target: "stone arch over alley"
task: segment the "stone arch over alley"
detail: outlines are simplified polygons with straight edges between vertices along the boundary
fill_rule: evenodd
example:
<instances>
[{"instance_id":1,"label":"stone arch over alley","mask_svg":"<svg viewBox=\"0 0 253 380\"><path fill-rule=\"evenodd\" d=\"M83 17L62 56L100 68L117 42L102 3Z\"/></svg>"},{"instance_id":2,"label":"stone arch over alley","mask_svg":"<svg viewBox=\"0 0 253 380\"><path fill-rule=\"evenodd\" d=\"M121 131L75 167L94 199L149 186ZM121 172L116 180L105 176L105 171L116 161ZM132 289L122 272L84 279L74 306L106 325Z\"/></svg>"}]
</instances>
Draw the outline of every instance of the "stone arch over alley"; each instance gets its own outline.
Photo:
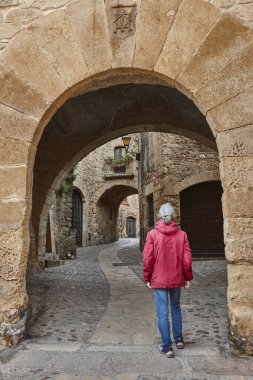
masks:
<instances>
[{"instance_id":1,"label":"stone arch over alley","mask_svg":"<svg viewBox=\"0 0 253 380\"><path fill-rule=\"evenodd\" d=\"M2 115L0 132L1 140L1 247L1 304L0 331L1 341L7 344L15 344L24 335L27 300L25 277L29 247L29 222L31 213L37 250L44 247L44 236L40 236L40 225L46 223L52 193L70 168L96 147L118 136L136 131L153 130L183 134L214 146L216 140L220 161L220 172L223 189L223 211L225 230L226 256L228 263L228 300L230 337L238 347L247 352L252 352L252 254L252 211L253 207L252 176L245 173L252 170L252 60L253 36L251 24L243 12L243 6L224 10L203 0L166 2L136 3L137 10L135 27L122 36L121 32L113 29L115 22L112 2L85 2L85 12L83 1L69 2L65 7L41 16L15 35L0 54L1 83L0 106ZM84 103L89 115L83 109Z\"/></svg>"},{"instance_id":2,"label":"stone arch over alley","mask_svg":"<svg viewBox=\"0 0 253 380\"><path fill-rule=\"evenodd\" d=\"M112 242L118 240L119 207L123 200L130 196L134 194L138 194L138 190L135 183L131 180L125 180L127 184L121 184L125 181L121 179L118 184L110 185L110 187L104 188L100 190L102 191L98 195L97 208L96 210L98 223L97 228L98 233L103 241Z\"/></svg>"}]
</instances>

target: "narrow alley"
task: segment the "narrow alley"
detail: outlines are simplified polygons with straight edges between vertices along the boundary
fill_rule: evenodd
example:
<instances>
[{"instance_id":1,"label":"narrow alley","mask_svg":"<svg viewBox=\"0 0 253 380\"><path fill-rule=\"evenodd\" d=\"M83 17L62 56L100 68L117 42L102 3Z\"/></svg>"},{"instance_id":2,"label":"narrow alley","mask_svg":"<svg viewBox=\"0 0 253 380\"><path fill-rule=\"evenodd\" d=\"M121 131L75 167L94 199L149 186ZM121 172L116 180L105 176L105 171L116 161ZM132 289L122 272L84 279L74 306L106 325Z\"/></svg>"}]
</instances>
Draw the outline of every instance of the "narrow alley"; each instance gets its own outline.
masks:
<instances>
[{"instance_id":1,"label":"narrow alley","mask_svg":"<svg viewBox=\"0 0 253 380\"><path fill-rule=\"evenodd\" d=\"M148 289L142 280L141 258L137 239L122 239L118 242L104 246L80 248L76 260L67 260L63 266L45 269L43 273L34 275L30 287L36 283L33 293L38 288L43 289L45 304L39 315L29 326L29 338L15 349L3 351L1 356L0 378L5 380L44 380L48 379L61 380L111 380L224 379L252 379L253 367L252 360L230 351L228 343L226 304L226 260L193 261L194 277L190 290L183 290L182 303L186 349L175 351L175 359L166 359L157 352L156 345L160 343L159 334L155 324L155 313L152 290Z\"/></svg>"}]
</instances>

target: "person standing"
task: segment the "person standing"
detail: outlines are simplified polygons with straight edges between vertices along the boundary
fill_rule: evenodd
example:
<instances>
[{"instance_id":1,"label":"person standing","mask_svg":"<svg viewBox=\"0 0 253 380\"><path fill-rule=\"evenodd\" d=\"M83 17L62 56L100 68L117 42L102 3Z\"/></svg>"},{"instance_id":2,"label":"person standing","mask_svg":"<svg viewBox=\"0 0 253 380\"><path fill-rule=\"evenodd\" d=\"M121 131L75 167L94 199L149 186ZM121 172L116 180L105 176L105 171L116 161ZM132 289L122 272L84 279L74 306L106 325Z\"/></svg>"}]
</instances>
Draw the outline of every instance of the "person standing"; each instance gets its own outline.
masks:
<instances>
[{"instance_id":1,"label":"person standing","mask_svg":"<svg viewBox=\"0 0 253 380\"><path fill-rule=\"evenodd\" d=\"M157 320L162 340L162 344L158 346L158 350L168 358L173 358L174 356L170 331L170 325L168 317L169 309L171 314L173 336L176 347L179 349L184 349L184 342L182 330L182 318L180 302L181 291L181 287L190 288L190 282L193 278L192 271L192 256L191 251L186 233L178 228L177 224L173 219L175 214L172 206L168 203L161 205L158 216L159 220L151 231L148 232L143 252L143 272L144 280L149 288L154 289L155 300L157 316Z\"/></svg>"}]
</instances>

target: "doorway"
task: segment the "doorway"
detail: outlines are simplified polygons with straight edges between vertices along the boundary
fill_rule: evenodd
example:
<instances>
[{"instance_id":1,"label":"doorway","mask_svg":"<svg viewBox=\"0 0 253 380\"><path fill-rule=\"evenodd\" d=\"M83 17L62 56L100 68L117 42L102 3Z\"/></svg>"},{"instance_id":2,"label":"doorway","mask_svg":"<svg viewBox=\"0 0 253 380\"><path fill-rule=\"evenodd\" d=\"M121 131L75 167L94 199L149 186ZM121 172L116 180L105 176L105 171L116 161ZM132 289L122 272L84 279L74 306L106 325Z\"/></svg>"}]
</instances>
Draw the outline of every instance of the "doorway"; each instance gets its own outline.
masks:
<instances>
[{"instance_id":1,"label":"doorway","mask_svg":"<svg viewBox=\"0 0 253 380\"><path fill-rule=\"evenodd\" d=\"M221 199L222 195L222 187L220 181L214 181L197 184L184 190L180 193L180 204L181 224L182 230L186 231L193 253L199 255L219 255L224 256L223 220Z\"/></svg>"},{"instance_id":2,"label":"doorway","mask_svg":"<svg viewBox=\"0 0 253 380\"><path fill-rule=\"evenodd\" d=\"M78 246L82 246L82 241L83 221L83 206L82 197L78 190L76 189L75 188L72 194L72 229L76 231L76 245Z\"/></svg>"},{"instance_id":3,"label":"doorway","mask_svg":"<svg viewBox=\"0 0 253 380\"><path fill-rule=\"evenodd\" d=\"M136 219L133 217L127 217L126 222L126 233L129 238L132 237L130 238L135 238L136 236Z\"/></svg>"}]
</instances>

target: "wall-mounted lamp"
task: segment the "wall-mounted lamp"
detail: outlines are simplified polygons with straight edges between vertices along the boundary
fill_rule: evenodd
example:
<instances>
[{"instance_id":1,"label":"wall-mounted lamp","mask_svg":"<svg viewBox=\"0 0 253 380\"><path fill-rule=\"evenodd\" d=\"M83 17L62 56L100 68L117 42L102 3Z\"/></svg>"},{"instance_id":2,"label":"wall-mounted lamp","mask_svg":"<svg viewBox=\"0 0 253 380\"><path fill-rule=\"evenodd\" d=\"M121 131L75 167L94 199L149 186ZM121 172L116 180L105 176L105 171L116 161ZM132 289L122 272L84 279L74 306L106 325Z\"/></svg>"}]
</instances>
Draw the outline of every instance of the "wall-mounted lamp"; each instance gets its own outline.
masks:
<instances>
[{"instance_id":1,"label":"wall-mounted lamp","mask_svg":"<svg viewBox=\"0 0 253 380\"><path fill-rule=\"evenodd\" d=\"M126 154L128 153L131 137L132 136L123 136L122 139L124 146ZM136 160L139 161L140 161L140 153L138 152L129 152L130 155L135 156Z\"/></svg>"},{"instance_id":2,"label":"wall-mounted lamp","mask_svg":"<svg viewBox=\"0 0 253 380\"><path fill-rule=\"evenodd\" d=\"M126 155L128 151L131 138L130 136L126 136L122 137L122 139L126 153Z\"/></svg>"}]
</instances>

